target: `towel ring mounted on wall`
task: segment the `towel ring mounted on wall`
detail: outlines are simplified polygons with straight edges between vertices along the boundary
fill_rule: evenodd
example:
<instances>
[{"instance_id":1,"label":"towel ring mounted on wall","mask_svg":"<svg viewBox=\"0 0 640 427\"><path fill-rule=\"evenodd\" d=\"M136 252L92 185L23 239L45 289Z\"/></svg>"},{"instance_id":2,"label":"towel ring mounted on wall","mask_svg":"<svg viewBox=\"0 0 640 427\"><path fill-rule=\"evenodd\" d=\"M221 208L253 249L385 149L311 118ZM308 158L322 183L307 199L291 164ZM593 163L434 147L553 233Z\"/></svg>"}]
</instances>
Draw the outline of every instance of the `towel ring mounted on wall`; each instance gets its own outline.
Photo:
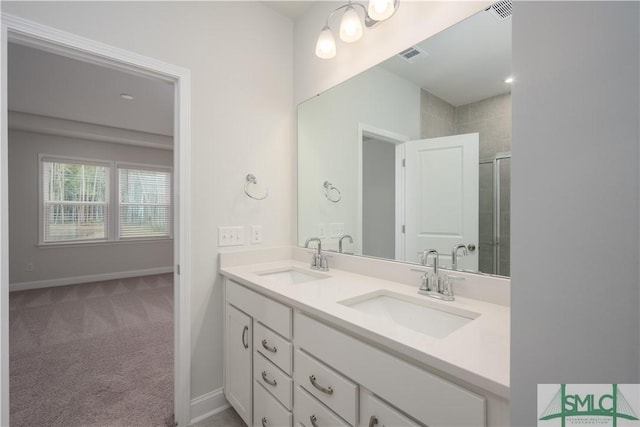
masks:
<instances>
[{"instance_id":1,"label":"towel ring mounted on wall","mask_svg":"<svg viewBox=\"0 0 640 427\"><path fill-rule=\"evenodd\" d=\"M244 191L247 196L253 199L258 200L263 200L267 198L268 196L268 188L265 188L264 195L260 196L256 196L250 193L250 185L257 185L257 181L256 177L252 174L248 174L246 177L246 182L244 186Z\"/></svg>"},{"instance_id":2,"label":"towel ring mounted on wall","mask_svg":"<svg viewBox=\"0 0 640 427\"><path fill-rule=\"evenodd\" d=\"M339 202L341 199L341 192L334 185L327 181L325 181L323 185L325 190L324 189L324 194L327 199L332 202L335 203Z\"/></svg>"}]
</instances>

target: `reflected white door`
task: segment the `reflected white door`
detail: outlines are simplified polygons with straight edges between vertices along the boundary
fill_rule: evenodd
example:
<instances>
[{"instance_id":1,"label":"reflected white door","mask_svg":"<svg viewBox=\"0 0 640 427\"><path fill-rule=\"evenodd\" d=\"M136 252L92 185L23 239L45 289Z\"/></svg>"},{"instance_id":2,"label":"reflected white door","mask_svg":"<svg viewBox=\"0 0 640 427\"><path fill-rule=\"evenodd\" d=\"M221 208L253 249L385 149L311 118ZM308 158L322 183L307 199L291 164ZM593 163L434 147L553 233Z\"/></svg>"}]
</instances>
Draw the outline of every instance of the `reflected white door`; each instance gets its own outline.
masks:
<instances>
[{"instance_id":1,"label":"reflected white door","mask_svg":"<svg viewBox=\"0 0 640 427\"><path fill-rule=\"evenodd\" d=\"M418 252L427 249L436 249L440 255L440 265L451 266L451 249L456 244L474 245L476 249L460 259L459 268L478 271L478 204L479 134L474 133L406 142L405 195L405 261L419 262Z\"/></svg>"}]
</instances>

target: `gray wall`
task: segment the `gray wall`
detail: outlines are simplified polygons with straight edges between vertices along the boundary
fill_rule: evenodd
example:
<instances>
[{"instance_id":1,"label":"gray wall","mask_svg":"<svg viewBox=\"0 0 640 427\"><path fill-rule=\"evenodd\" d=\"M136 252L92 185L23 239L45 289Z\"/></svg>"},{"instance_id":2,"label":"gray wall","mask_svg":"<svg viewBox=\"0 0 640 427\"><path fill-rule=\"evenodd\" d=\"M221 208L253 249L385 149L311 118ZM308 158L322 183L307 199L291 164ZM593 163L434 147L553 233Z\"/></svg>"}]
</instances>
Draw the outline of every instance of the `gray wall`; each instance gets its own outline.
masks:
<instances>
[{"instance_id":1,"label":"gray wall","mask_svg":"<svg viewBox=\"0 0 640 427\"><path fill-rule=\"evenodd\" d=\"M169 267L173 265L173 241L110 243L94 245L55 247L38 247L38 226L39 196L38 189L39 167L38 154L42 154L171 166L173 156L171 151L84 140L19 131L9 131L9 222L10 284L38 281ZM25 271L25 263L34 263L34 270L30 272Z\"/></svg>"},{"instance_id":2,"label":"gray wall","mask_svg":"<svg viewBox=\"0 0 640 427\"><path fill-rule=\"evenodd\" d=\"M516 83L513 88L512 260L511 421L513 425L536 426L536 385L540 383L636 383L640 382L639 335L639 208L639 127L639 2L535 2L515 2L513 16L513 67Z\"/></svg>"},{"instance_id":3,"label":"gray wall","mask_svg":"<svg viewBox=\"0 0 640 427\"><path fill-rule=\"evenodd\" d=\"M369 256L391 259L395 259L395 144L373 139L365 139L363 146L363 244L362 253Z\"/></svg>"}]
</instances>

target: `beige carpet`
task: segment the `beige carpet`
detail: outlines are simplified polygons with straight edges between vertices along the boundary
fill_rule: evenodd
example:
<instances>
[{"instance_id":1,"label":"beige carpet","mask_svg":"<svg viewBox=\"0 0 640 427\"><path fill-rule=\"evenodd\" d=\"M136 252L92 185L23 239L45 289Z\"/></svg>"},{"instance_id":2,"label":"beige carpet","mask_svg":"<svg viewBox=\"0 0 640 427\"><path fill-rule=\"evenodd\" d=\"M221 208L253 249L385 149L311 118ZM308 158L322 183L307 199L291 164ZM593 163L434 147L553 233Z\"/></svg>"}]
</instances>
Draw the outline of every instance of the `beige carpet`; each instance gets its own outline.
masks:
<instances>
[{"instance_id":1,"label":"beige carpet","mask_svg":"<svg viewBox=\"0 0 640 427\"><path fill-rule=\"evenodd\" d=\"M173 407L173 286L171 274L134 278L10 293L10 422L12 427L63 426L126 426L131 427L164 426L171 422Z\"/></svg>"}]
</instances>

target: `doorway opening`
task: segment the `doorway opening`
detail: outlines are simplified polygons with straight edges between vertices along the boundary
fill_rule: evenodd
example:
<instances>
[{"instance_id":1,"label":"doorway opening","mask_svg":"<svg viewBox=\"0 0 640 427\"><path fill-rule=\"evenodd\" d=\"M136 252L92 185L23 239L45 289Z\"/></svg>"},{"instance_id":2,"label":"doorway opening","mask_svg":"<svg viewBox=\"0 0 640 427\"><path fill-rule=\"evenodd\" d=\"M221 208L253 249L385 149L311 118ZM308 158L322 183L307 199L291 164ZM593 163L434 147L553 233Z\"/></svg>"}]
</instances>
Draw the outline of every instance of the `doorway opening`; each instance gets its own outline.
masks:
<instances>
[{"instance_id":1,"label":"doorway opening","mask_svg":"<svg viewBox=\"0 0 640 427\"><path fill-rule=\"evenodd\" d=\"M171 86L173 98L172 115L173 134L170 138L174 157L169 161L172 172L169 183L173 190L170 206L155 206L156 211L163 211L173 219L172 240L169 245L173 255L170 265L171 273L164 275L173 281L173 337L170 341L174 355L172 392L175 421L179 426L189 423L190 403L189 283L190 279L189 223L190 185L189 177L190 137L189 117L190 75L188 70L15 17L4 15L2 25L2 52L8 52L9 43L50 53L124 73L163 82ZM10 272L8 259L9 249L8 239L9 189L10 184L7 157L9 141L7 90L2 90L3 109L0 127L2 132L1 199L0 221L2 225L1 270L0 298L3 303L1 312L0 349L2 384L0 391L0 424L9 424L9 347L9 322L8 309ZM88 245L106 247L125 243L111 241L126 238L122 225L136 216L135 210L148 210L149 206L125 206L128 202L137 203L123 197L123 180L154 176L151 181L161 176L160 168L150 168L147 162L120 161L109 158L108 186L119 186L111 192L119 207L106 208L107 214L101 215L101 208L92 205L93 219L105 216L105 233L99 237L106 241ZM41 174L46 162L64 165L81 162L86 166L97 166L77 156L65 156L65 161L39 158L35 159ZM58 126L58 130L67 135L57 135L69 139L78 139L78 133L91 134L95 128L73 129L69 133L69 127ZM7 65L2 68L2 88L8 88ZM120 144L129 137L126 133L113 136ZM37 245L44 248L48 243L41 232ZM62 209L57 212L78 212L77 208ZM27 262L25 269L38 269ZM46 127L45 121L38 117L37 122ZM94 170L93 178L96 183L100 181ZM94 226L91 231L96 238ZM75 278L84 276L75 274Z\"/></svg>"},{"instance_id":2,"label":"doorway opening","mask_svg":"<svg viewBox=\"0 0 640 427\"><path fill-rule=\"evenodd\" d=\"M357 237L356 250L366 256L390 259L404 259L404 202L405 198L403 165L405 153L404 143L410 139L406 136L360 123L358 133L358 159L359 163L358 174L358 197L356 230L360 233Z\"/></svg>"}]
</instances>

